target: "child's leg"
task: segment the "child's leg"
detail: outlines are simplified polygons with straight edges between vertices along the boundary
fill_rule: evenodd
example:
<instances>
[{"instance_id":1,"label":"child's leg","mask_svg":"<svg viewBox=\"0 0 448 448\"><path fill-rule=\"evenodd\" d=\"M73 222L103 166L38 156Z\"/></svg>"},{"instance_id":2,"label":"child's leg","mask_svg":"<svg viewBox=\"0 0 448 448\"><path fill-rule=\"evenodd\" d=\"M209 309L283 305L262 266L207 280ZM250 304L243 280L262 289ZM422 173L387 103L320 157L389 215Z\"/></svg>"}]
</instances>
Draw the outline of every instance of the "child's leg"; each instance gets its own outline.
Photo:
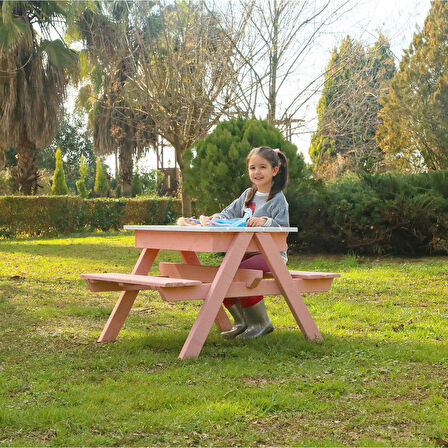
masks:
<instances>
[{"instance_id":1,"label":"child's leg","mask_svg":"<svg viewBox=\"0 0 448 448\"><path fill-rule=\"evenodd\" d=\"M245 257L241 263L239 267L243 269L256 269L261 270L265 273L270 271L270 270L262 254L256 254L256 255ZM263 300L263 296L249 296L251 297L240 298L243 308L246 308L254 305L262 300Z\"/></svg>"},{"instance_id":2,"label":"child's leg","mask_svg":"<svg viewBox=\"0 0 448 448\"><path fill-rule=\"evenodd\" d=\"M263 272L269 272L270 270L262 254L257 254L253 255L244 255L243 259L238 268L245 269L256 269L263 270ZM254 305L263 299L263 296L252 296L239 299L235 298L225 298L223 303L226 308L228 308L235 304L235 303L240 302L244 308Z\"/></svg>"}]
</instances>

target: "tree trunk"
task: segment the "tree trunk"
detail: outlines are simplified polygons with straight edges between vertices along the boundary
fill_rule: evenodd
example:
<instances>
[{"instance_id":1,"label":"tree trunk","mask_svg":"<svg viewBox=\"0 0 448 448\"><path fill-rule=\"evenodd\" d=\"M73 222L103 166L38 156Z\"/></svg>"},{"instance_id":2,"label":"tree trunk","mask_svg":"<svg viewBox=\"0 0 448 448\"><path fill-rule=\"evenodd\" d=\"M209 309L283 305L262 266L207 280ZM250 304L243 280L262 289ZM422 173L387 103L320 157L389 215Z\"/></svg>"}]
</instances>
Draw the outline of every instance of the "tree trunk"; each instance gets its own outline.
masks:
<instances>
[{"instance_id":1,"label":"tree trunk","mask_svg":"<svg viewBox=\"0 0 448 448\"><path fill-rule=\"evenodd\" d=\"M181 185L182 207L182 215L185 217L191 217L192 211L191 198L184 188L184 183L183 181L185 164L184 159L184 154L185 148L181 143L174 145L177 162L179 166L181 173L180 179Z\"/></svg>"},{"instance_id":2,"label":"tree trunk","mask_svg":"<svg viewBox=\"0 0 448 448\"><path fill-rule=\"evenodd\" d=\"M133 172L133 152L131 147L123 145L120 149L119 156L119 162L120 182L122 194L125 197L131 197L131 188Z\"/></svg>"},{"instance_id":3,"label":"tree trunk","mask_svg":"<svg viewBox=\"0 0 448 448\"><path fill-rule=\"evenodd\" d=\"M17 172L18 191L25 195L37 194L37 183L39 176L37 162L37 153L35 144L24 138L17 147L18 159Z\"/></svg>"},{"instance_id":4,"label":"tree trunk","mask_svg":"<svg viewBox=\"0 0 448 448\"><path fill-rule=\"evenodd\" d=\"M277 6L277 2L274 0L272 25L273 23L272 49L271 47L270 52L270 62L269 85L268 110L268 114L267 121L274 126L276 117L276 103L277 89L276 85L279 60L278 59L278 47L279 25L279 16L280 12Z\"/></svg>"}]
</instances>

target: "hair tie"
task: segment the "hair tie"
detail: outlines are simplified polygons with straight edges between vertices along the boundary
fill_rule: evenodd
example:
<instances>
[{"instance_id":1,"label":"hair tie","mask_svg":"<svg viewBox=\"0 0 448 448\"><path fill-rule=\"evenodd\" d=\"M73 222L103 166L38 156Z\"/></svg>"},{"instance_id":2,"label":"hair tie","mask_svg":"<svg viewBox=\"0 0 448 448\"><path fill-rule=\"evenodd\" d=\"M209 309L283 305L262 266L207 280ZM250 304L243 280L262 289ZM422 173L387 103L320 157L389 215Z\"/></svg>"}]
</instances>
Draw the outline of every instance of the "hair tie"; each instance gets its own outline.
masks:
<instances>
[{"instance_id":1,"label":"hair tie","mask_svg":"<svg viewBox=\"0 0 448 448\"><path fill-rule=\"evenodd\" d=\"M277 154L278 156L278 154L280 150L281 149L277 148L272 150Z\"/></svg>"}]
</instances>

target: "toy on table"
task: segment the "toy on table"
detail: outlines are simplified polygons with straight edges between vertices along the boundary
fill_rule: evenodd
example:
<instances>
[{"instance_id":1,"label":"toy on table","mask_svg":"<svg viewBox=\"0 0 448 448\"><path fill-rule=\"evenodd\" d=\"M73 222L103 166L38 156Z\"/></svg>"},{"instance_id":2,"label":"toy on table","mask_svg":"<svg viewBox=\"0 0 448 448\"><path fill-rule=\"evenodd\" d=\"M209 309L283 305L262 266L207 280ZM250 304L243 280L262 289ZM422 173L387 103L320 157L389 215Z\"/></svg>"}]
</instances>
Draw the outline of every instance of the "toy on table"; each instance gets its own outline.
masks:
<instances>
[{"instance_id":1,"label":"toy on table","mask_svg":"<svg viewBox=\"0 0 448 448\"><path fill-rule=\"evenodd\" d=\"M196 226L200 225L204 226L221 227L245 227L246 225L247 218L223 219L201 215L198 219L191 217L190 218L182 217L178 218L177 225L184 226Z\"/></svg>"}]
</instances>

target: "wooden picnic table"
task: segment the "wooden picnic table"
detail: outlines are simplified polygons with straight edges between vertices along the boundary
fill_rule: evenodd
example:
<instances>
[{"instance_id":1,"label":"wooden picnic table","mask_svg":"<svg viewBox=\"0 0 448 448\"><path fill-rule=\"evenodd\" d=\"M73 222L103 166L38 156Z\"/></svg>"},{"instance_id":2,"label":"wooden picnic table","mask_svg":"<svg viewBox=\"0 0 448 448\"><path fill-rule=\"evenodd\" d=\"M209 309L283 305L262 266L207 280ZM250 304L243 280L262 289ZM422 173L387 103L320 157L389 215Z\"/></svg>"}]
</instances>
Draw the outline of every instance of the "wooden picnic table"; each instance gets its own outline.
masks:
<instances>
[{"instance_id":1,"label":"wooden picnic table","mask_svg":"<svg viewBox=\"0 0 448 448\"><path fill-rule=\"evenodd\" d=\"M311 340L320 341L322 337L300 293L327 291L338 274L296 271L288 271L279 251L285 251L287 232L298 232L296 227L229 227L150 225L130 225L123 228L135 231L135 247L143 249L131 274L106 273L81 274L92 291L122 291L114 308L97 342L109 342L115 340L131 309L139 290L151 289L159 291L165 301L203 300L202 306L179 355L180 359L198 356L214 322L221 331L230 330L232 325L222 305L225 297L234 298L261 295L283 295L295 319L304 335ZM271 272L265 275L260 269L237 269L246 252L262 252ZM179 252L183 263L159 263L160 276L148 276L159 250L174 250ZM220 266L203 266L198 259L197 252L224 252L225 256Z\"/></svg>"}]
</instances>

